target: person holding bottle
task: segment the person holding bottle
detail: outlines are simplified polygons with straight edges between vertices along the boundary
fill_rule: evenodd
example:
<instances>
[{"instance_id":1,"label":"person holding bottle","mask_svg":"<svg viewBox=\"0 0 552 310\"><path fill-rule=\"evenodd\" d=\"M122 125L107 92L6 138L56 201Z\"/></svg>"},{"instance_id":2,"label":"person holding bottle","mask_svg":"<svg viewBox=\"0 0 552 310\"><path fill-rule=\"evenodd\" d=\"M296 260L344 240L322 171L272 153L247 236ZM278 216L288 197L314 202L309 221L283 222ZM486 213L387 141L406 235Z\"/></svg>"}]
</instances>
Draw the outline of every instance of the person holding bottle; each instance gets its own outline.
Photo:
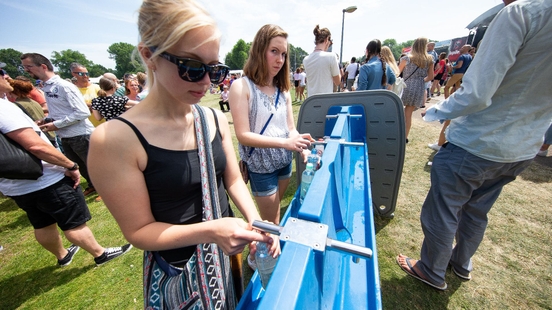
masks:
<instances>
[{"instance_id":1,"label":"person holding bottle","mask_svg":"<svg viewBox=\"0 0 552 310\"><path fill-rule=\"evenodd\" d=\"M261 219L241 175L232 142L232 137L226 116L221 111L203 107L198 104L213 83L220 84L230 69L218 61L221 34L214 20L197 2L188 0L145 0L139 10L138 25L141 41L138 45L138 51L148 75L149 93L146 98L123 115L97 127L91 139L89 159L90 171L98 191L126 237L133 245L144 250L144 308L174 309L186 303L192 308L214 309L213 305L226 309L234 309L237 300L233 288L228 255L238 254L253 241L269 242L273 254L278 251L278 243L271 237L253 230L252 221ZM228 196L232 199L246 221L232 217Z\"/></svg>"},{"instance_id":2,"label":"person holding bottle","mask_svg":"<svg viewBox=\"0 0 552 310\"><path fill-rule=\"evenodd\" d=\"M301 153L305 162L308 155L308 148L314 140L309 133L301 134L296 130L292 107L292 101L289 91L291 86L290 77L287 34L280 26L269 24L260 28L252 43L249 57L244 67L244 77L235 81L230 89L229 98L236 136L239 142L239 152L242 159L247 165L250 181L251 190L259 208L262 219L278 224L280 220L280 202L289 184L292 172L292 155L294 151ZM249 265L254 269L256 268L251 253L248 259Z\"/></svg>"}]
</instances>

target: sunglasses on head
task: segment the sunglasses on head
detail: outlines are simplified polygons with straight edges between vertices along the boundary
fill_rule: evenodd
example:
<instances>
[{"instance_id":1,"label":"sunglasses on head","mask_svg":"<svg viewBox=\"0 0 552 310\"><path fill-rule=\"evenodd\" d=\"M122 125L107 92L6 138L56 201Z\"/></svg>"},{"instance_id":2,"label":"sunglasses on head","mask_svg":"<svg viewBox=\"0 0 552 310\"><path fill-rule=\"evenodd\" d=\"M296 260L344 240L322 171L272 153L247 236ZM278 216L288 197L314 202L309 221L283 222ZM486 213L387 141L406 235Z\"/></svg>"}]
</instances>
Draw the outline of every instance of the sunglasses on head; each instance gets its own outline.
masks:
<instances>
[{"instance_id":1,"label":"sunglasses on head","mask_svg":"<svg viewBox=\"0 0 552 310\"><path fill-rule=\"evenodd\" d=\"M186 58L181 58L165 52L161 52L160 56L168 61L177 65L179 74L182 80L190 82L197 82L203 79L206 74L209 74L209 78L212 83L218 84L222 83L229 72L229 67L223 64L208 65L194 59Z\"/></svg>"},{"instance_id":2,"label":"sunglasses on head","mask_svg":"<svg viewBox=\"0 0 552 310\"><path fill-rule=\"evenodd\" d=\"M80 76L87 76L90 74L87 72L72 72Z\"/></svg>"}]
</instances>

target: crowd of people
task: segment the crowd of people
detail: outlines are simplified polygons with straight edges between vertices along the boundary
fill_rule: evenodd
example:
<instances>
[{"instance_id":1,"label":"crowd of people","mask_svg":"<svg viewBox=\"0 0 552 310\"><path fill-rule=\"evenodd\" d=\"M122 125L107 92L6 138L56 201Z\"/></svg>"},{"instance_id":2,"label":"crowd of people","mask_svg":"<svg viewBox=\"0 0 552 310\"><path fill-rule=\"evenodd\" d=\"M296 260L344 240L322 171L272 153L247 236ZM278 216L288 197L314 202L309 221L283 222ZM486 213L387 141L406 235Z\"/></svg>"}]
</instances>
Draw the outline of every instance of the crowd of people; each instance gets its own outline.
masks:
<instances>
[{"instance_id":1,"label":"crowd of people","mask_svg":"<svg viewBox=\"0 0 552 310\"><path fill-rule=\"evenodd\" d=\"M0 179L0 191L25 211L35 231L36 240L57 258L59 266L69 265L80 247L88 251L99 266L129 251L133 245L144 251L144 307L172 308L192 298L205 308L215 304L231 310L237 301L232 282L229 257L250 246L249 265L255 270L255 242L268 242L272 256L280 254L278 237L252 229L254 219L279 224L281 200L289 184L294 153L306 162L313 137L295 129L291 90L295 86L295 101L305 100L304 87L309 95L332 93L338 85L345 91L387 90L396 92L404 104L407 140L414 110L425 107L425 102L444 85L444 100L422 112L425 120L444 122L431 172L431 187L421 210L421 221L424 237L419 261L400 254L396 259L401 269L411 276L439 290L446 290L445 273L449 265L456 276L469 281L473 267L471 259L482 239L487 223L487 214L503 188L531 163L536 154L543 154L551 142L551 90L544 85L552 71L550 48L552 24L540 11L552 12L551 1L503 1L507 6L495 17L474 59L471 45L463 46L457 63L447 64L446 54L436 55L434 43L423 37L415 39L411 51L396 61L390 49L376 39L367 42L365 63L359 64L354 56L343 72L336 54L327 51L333 43L329 28L314 27L314 48L293 75L290 69L287 31L275 24L262 25L255 36L241 77L229 76L229 68L218 61L221 33L211 15L194 1L144 0L139 12L140 41L137 48L147 72L125 76L123 87L112 73L105 73L97 85L89 81L87 68L77 63L71 64L72 82L61 79L45 56L29 52L20 56L23 69L43 86L35 87L26 76L11 78L0 68L0 90L9 100L0 99L0 131L43 161L44 175L37 180ZM84 197L97 191L130 244L108 248L101 247L86 224L91 218ZM237 160L225 111L232 114L241 159L250 182L251 195ZM220 84L220 111L198 105L204 94ZM235 204L246 220L234 218L228 198ZM64 248L58 226L72 245ZM81 175L87 180L88 188L80 189ZM494 46L503 46L503 54L494 53ZM507 29L509 37L501 35Z\"/></svg>"}]
</instances>

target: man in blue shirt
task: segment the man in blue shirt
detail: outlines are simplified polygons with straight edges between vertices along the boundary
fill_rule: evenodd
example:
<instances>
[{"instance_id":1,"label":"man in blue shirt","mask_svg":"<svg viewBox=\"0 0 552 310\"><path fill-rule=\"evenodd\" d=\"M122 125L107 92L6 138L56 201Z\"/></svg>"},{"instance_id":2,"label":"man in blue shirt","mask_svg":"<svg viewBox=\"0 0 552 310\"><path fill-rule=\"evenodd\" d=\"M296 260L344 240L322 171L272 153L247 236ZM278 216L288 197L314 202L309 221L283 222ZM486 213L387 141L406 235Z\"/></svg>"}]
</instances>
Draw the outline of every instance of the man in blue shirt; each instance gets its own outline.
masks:
<instances>
[{"instance_id":1,"label":"man in blue shirt","mask_svg":"<svg viewBox=\"0 0 552 310\"><path fill-rule=\"evenodd\" d=\"M532 161L542 144L544 134L549 127L552 117L552 88L547 86L552 78L552 21L552 0L503 0L506 5L491 22L472 65L464 77L462 87L447 99L429 108L424 117L425 121L452 120L446 134L447 141L435 156L431 170L431 187L423 204L420 219L424 235L420 261L399 254L396 261L407 274L439 290L445 290L447 286L445 279L446 270L450 264L453 274L465 280L471 280L472 258L482 241L488 221L487 215L505 185L514 180Z\"/></svg>"},{"instance_id":2,"label":"man in blue shirt","mask_svg":"<svg viewBox=\"0 0 552 310\"><path fill-rule=\"evenodd\" d=\"M450 89L454 86L456 90L460 88L461 81L467 69L471 63L472 59L471 55L469 53L470 48L471 50L471 45L464 45L460 50L461 55L458 59L456 63L453 67L453 71L451 77L446 84L444 89L444 93L445 99L449 97L451 93L450 94Z\"/></svg>"}]
</instances>

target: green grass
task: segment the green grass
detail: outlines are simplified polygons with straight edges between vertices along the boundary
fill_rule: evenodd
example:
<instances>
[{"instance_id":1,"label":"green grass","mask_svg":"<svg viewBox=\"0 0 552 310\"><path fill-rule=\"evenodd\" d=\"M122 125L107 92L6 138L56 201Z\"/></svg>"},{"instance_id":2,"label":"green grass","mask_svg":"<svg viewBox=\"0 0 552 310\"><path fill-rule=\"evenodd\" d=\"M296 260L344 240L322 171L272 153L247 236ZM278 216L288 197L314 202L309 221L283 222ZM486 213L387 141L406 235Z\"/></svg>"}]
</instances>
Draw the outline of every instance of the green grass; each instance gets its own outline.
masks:
<instances>
[{"instance_id":1,"label":"green grass","mask_svg":"<svg viewBox=\"0 0 552 310\"><path fill-rule=\"evenodd\" d=\"M395 263L395 257L399 252L418 259L423 236L419 221L420 209L430 184L428 162L435 153L425 145L434 141L441 127L415 119L407 147L403 175L394 220L376 218L377 241L383 305L385 309L552 309L552 266L550 262L552 222L550 195L552 191L552 158L537 159L517 180L506 186L489 215L489 225L484 239L474 258L473 281L463 282L449 272L446 278L450 288L444 292L438 292L407 276ZM110 263L100 267L95 267L92 256L81 250L69 267L58 268L54 257L36 242L30 225L24 213L9 199L0 197L0 242L5 248L0 254L0 305L2 309L142 309L142 252L136 249ZM125 242L120 230L103 203L94 202L94 195L86 198L93 217L88 224L101 244L105 246L119 245ZM282 206L289 204L297 185L293 176ZM202 104L218 109L218 95L208 95ZM251 273L244 262L245 278L249 279ZM293 109L297 113L300 105L296 104ZM232 126L231 113L226 114Z\"/></svg>"}]
</instances>

